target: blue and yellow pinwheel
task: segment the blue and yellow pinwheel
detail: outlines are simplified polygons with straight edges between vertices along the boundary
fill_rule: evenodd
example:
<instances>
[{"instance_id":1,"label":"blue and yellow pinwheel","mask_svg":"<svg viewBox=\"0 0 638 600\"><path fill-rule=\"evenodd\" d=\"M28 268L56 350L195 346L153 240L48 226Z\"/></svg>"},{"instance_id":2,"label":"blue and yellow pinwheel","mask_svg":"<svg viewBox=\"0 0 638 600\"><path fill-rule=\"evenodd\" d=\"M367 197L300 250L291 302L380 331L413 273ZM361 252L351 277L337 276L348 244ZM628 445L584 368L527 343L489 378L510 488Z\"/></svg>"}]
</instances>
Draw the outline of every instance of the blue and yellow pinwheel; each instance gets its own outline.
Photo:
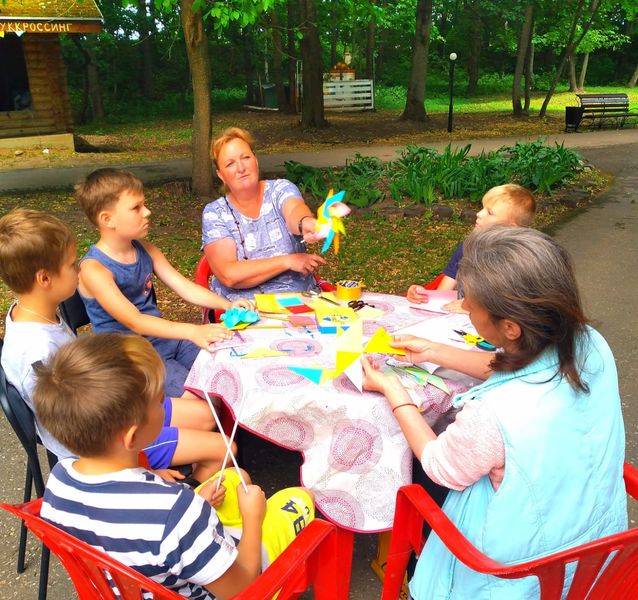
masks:
<instances>
[{"instance_id":1,"label":"blue and yellow pinwheel","mask_svg":"<svg viewBox=\"0 0 638 600\"><path fill-rule=\"evenodd\" d=\"M342 218L348 215L351 211L349 207L343 202L345 191L341 191L335 194L331 188L325 201L319 208L317 214L317 229L318 237L325 240L320 253L325 253L334 241L334 253L338 255L340 239L340 234L345 235L345 228L343 224Z\"/></svg>"}]
</instances>

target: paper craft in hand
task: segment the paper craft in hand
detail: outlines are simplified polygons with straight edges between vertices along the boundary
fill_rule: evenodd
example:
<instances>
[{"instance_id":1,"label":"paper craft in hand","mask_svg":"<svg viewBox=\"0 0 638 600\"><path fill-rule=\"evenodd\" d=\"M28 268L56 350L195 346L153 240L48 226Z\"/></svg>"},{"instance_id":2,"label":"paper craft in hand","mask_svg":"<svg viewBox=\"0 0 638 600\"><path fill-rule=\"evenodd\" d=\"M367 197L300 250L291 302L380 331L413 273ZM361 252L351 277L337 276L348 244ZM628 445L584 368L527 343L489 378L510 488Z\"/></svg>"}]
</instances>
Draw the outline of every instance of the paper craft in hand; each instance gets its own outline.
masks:
<instances>
[{"instance_id":1,"label":"paper craft in hand","mask_svg":"<svg viewBox=\"0 0 638 600\"><path fill-rule=\"evenodd\" d=\"M289 369L316 383L321 384L334 379L343 373L348 377L358 390L362 392L363 371L359 359L362 353L362 344L363 328L362 321L355 321L347 331L343 331L337 338L336 357L335 369L319 367L302 367L290 366Z\"/></svg>"},{"instance_id":2,"label":"paper craft in hand","mask_svg":"<svg viewBox=\"0 0 638 600\"><path fill-rule=\"evenodd\" d=\"M320 253L325 253L334 241L334 252L338 255L340 243L340 234L345 235L345 228L341 219L349 214L352 210L342 201L345 195L345 191L341 191L335 194L331 188L325 201L318 209L316 230L319 238L325 240Z\"/></svg>"},{"instance_id":3,"label":"paper craft in hand","mask_svg":"<svg viewBox=\"0 0 638 600\"><path fill-rule=\"evenodd\" d=\"M394 367L395 370L404 372L410 376L423 386L430 384L447 394L450 395L451 393L444 380L440 377L431 373L426 370L416 366L404 367L398 367Z\"/></svg>"},{"instance_id":4,"label":"paper craft in hand","mask_svg":"<svg viewBox=\"0 0 638 600\"><path fill-rule=\"evenodd\" d=\"M406 354L405 350L391 346L392 338L391 334L381 327L374 334L365 347L365 352L368 353L390 354L397 355L404 355Z\"/></svg>"},{"instance_id":5,"label":"paper craft in hand","mask_svg":"<svg viewBox=\"0 0 638 600\"><path fill-rule=\"evenodd\" d=\"M238 307L234 307L225 311L220 317L221 320L226 327L231 330L242 329L253 323L257 322L260 318L256 312Z\"/></svg>"}]
</instances>

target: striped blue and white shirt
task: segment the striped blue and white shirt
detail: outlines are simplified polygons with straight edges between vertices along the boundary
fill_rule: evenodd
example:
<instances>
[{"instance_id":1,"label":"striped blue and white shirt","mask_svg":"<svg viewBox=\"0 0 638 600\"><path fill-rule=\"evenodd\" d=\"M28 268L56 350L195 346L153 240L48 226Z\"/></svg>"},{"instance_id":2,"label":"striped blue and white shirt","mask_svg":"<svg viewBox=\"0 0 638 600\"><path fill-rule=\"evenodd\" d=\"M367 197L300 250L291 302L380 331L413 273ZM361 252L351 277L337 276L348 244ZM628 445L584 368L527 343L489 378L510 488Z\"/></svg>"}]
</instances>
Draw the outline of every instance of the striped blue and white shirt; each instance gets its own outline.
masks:
<instances>
[{"instance_id":1,"label":"striped blue and white shirt","mask_svg":"<svg viewBox=\"0 0 638 600\"><path fill-rule=\"evenodd\" d=\"M128 469L104 475L84 475L74 470L72 458L61 461L54 467L48 480L41 511L42 517L79 539L102 551L139 572L191 599L212 599L213 595L206 591L202 586L216 580L225 573L237 557L237 551L234 541L224 529L215 512L203 498L184 486L164 481L142 468Z\"/></svg>"}]
</instances>

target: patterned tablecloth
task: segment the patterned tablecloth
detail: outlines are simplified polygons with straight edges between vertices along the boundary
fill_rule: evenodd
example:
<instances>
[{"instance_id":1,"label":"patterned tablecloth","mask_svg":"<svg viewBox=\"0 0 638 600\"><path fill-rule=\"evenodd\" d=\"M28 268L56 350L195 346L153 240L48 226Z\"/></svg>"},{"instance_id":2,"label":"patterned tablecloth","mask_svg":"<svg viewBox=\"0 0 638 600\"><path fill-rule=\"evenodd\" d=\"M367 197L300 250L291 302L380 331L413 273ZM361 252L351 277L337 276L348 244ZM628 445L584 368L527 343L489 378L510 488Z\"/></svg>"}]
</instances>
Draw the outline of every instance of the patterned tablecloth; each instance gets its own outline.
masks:
<instances>
[{"instance_id":1,"label":"patterned tablecloth","mask_svg":"<svg viewBox=\"0 0 638 600\"><path fill-rule=\"evenodd\" d=\"M395 496L399 487L411 482L411 451L384 397L372 392L360 393L344 374L330 382L318 385L290 370L288 366L334 366L334 334L320 334L315 327L291 327L283 329L248 329L241 332L245 345L212 353L202 351L195 362L186 382L186 387L195 391L205 390L222 398L236 417L242 398L246 398L238 421L243 427L281 446L302 452L304 457L301 473L302 484L313 490L320 511L338 525L355 531L372 532L391 528L394 514ZM451 329L469 324L466 316L436 314L410 308L405 298L379 294L366 294L364 299L386 313L376 321L364 321L364 339L369 339L380 325L391 332L406 331L432 337L452 337ZM451 396L430 385L409 390L413 398L420 406L423 417L437 430L443 430L450 420ZM268 348L285 352L285 356L241 360L241 356L257 348ZM468 381L445 379L453 395L468 388Z\"/></svg>"}]
</instances>

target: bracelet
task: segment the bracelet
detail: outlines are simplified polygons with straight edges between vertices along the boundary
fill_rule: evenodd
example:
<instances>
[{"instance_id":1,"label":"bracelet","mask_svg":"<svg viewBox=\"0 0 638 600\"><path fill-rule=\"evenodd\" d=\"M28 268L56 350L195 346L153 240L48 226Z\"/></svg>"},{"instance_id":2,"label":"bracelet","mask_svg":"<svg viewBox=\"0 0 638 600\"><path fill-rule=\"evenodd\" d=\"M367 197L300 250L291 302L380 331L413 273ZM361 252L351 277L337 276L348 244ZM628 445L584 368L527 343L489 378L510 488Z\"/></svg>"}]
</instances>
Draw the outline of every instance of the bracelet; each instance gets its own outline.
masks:
<instances>
[{"instance_id":1,"label":"bracelet","mask_svg":"<svg viewBox=\"0 0 638 600\"><path fill-rule=\"evenodd\" d=\"M402 407L409 406L417 407L416 404L415 404L411 402L407 402L396 406L392 409L392 413L394 414L394 412L398 409Z\"/></svg>"},{"instance_id":2,"label":"bracelet","mask_svg":"<svg viewBox=\"0 0 638 600\"><path fill-rule=\"evenodd\" d=\"M302 226L304 219L309 218L310 218L313 216L308 214L301 217L298 223L299 236L303 235L302 228Z\"/></svg>"}]
</instances>

